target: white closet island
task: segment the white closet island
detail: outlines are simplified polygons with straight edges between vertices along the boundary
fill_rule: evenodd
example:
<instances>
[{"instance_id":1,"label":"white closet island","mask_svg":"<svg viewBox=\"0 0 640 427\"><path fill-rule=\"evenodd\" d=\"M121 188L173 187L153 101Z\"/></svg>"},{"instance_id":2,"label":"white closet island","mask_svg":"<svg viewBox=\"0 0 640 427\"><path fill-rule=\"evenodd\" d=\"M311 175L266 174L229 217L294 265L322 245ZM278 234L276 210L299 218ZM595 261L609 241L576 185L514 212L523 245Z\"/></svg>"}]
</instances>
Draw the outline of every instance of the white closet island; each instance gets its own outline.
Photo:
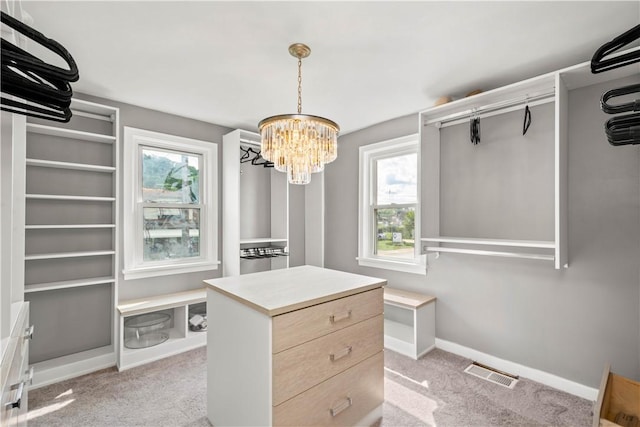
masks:
<instances>
[{"instance_id":1,"label":"white closet island","mask_svg":"<svg viewBox=\"0 0 640 427\"><path fill-rule=\"evenodd\" d=\"M371 425L381 417L384 395L383 376L383 290L386 280L310 266L296 267L207 280L207 308L209 328L207 334L207 408L209 421L214 425Z\"/></svg>"}]
</instances>

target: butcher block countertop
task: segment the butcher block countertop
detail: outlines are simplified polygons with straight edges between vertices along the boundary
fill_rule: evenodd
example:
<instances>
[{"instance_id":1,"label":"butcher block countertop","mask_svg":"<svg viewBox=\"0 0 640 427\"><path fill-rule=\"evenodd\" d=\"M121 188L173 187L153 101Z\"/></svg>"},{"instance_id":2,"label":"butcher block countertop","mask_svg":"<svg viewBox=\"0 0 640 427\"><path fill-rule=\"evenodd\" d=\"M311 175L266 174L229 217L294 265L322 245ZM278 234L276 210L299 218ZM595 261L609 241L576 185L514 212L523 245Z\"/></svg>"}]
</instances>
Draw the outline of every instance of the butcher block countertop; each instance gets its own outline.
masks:
<instances>
[{"instance_id":1,"label":"butcher block countertop","mask_svg":"<svg viewBox=\"0 0 640 427\"><path fill-rule=\"evenodd\" d=\"M236 276L211 279L203 281L207 286L212 289L269 316L274 316L377 288L385 285L387 280L312 266L300 266L291 268L274 270Z\"/></svg>"}]
</instances>

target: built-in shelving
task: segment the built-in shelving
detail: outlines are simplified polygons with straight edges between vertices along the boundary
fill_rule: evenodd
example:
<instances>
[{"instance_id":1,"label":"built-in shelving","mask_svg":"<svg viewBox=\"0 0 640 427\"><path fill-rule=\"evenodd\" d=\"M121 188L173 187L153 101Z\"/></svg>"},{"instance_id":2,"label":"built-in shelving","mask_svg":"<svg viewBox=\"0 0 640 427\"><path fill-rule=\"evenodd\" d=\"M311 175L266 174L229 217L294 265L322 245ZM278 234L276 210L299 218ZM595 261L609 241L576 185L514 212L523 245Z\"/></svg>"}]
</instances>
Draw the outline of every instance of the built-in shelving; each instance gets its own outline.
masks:
<instances>
[{"instance_id":1,"label":"built-in shelving","mask_svg":"<svg viewBox=\"0 0 640 427\"><path fill-rule=\"evenodd\" d=\"M114 197L82 196L66 195L43 194L26 194L24 198L29 199L52 200L69 201L80 201L109 202L113 202L117 199Z\"/></svg>"},{"instance_id":2,"label":"built-in shelving","mask_svg":"<svg viewBox=\"0 0 640 427\"><path fill-rule=\"evenodd\" d=\"M113 144L116 140L116 136L82 131L71 129L32 123L27 123L27 132L38 134L67 138L86 141Z\"/></svg>"},{"instance_id":3,"label":"built-in shelving","mask_svg":"<svg viewBox=\"0 0 640 427\"><path fill-rule=\"evenodd\" d=\"M40 225L29 225L25 226L25 230L43 230L66 229L94 229L111 228L115 228L115 224L44 224Z\"/></svg>"},{"instance_id":4,"label":"built-in shelving","mask_svg":"<svg viewBox=\"0 0 640 427\"><path fill-rule=\"evenodd\" d=\"M421 239L423 252L451 253L533 259L551 261L556 269L568 267L567 204L568 101L569 91L588 86L640 74L640 64L633 64L604 73L592 74L589 61L580 64L428 109L419 113L423 172L423 200L426 206L423 210L422 229L425 236ZM546 131L552 134L550 155L545 160L549 170L553 172L552 188L536 193L551 192L552 205L547 213L552 214L552 223L542 234L543 240L518 239L516 234L511 239L491 238L494 231L486 229L471 236L465 236L463 232L450 237L442 237L441 234L449 234L457 230L442 230L441 217L441 195L448 189L441 189L441 167L455 167L457 171L464 170L459 161L456 165L442 165L441 148L442 129L447 126L467 123L471 116L487 117L498 116L522 110L526 104L532 107L553 102L553 122ZM525 214L534 219L526 224L534 224L539 218L540 212L537 206L529 211L522 210L507 219L515 222ZM478 220L479 213L467 207L469 223ZM527 234L533 233L527 225L516 227L520 233ZM618 54L640 50L639 46ZM504 228L499 226L496 234L502 234ZM458 194L459 200L466 200L464 194ZM529 177L524 182L537 182ZM506 182L514 176L504 176ZM510 162L510 158L504 157L503 162ZM524 200L522 196L510 200ZM444 212L447 219L451 212ZM525 190L517 194L529 194ZM528 173L520 169L519 174Z\"/></svg>"},{"instance_id":5,"label":"built-in shelving","mask_svg":"<svg viewBox=\"0 0 640 427\"><path fill-rule=\"evenodd\" d=\"M120 322L120 352L117 363L120 370L128 369L146 363L206 345L206 332L193 332L189 330L189 309L191 305L198 304L206 301L206 289L201 289L194 290L123 301L117 306ZM127 317L149 313L168 310L172 311L172 327L168 330L169 338L165 341L152 347L132 349L124 346L124 323Z\"/></svg>"},{"instance_id":6,"label":"built-in shelving","mask_svg":"<svg viewBox=\"0 0 640 427\"><path fill-rule=\"evenodd\" d=\"M110 366L116 362L118 319L114 304L118 300L117 277L119 260L116 254L118 246L118 216L119 112L117 108L81 100L73 99L71 106L73 117L69 123L55 123L39 119L31 119L25 124L26 150L24 161L26 188L24 195L26 206L25 241L25 297L31 301L33 317L41 323L35 327L44 335L63 330L72 338L44 348L36 334L32 347L37 358L35 384L42 385ZM95 308L102 322L79 318L83 310L73 311L74 304L86 304ZM45 306L50 301L69 306L60 308L66 315L47 319ZM41 361L44 354L55 354L61 356ZM96 332L100 339L95 339Z\"/></svg>"},{"instance_id":7,"label":"built-in shelving","mask_svg":"<svg viewBox=\"0 0 640 427\"><path fill-rule=\"evenodd\" d=\"M40 292L52 290L71 288L98 285L108 283L115 283L115 279L112 277L97 277L99 278L83 279L69 280L45 283L38 283L25 286L25 293Z\"/></svg>"},{"instance_id":8,"label":"built-in shelving","mask_svg":"<svg viewBox=\"0 0 640 427\"><path fill-rule=\"evenodd\" d=\"M46 160L26 158L26 166L32 166L54 168L74 170L90 171L97 172L112 173L116 171L116 168L111 166L105 166L88 164L76 163L65 162Z\"/></svg>"},{"instance_id":9,"label":"built-in shelving","mask_svg":"<svg viewBox=\"0 0 640 427\"><path fill-rule=\"evenodd\" d=\"M25 255L25 261L34 260L54 259L65 258L92 257L97 256L103 256L116 254L114 250L106 250L104 251L93 251L71 252L49 253L45 254L41 254Z\"/></svg>"},{"instance_id":10,"label":"built-in shelving","mask_svg":"<svg viewBox=\"0 0 640 427\"><path fill-rule=\"evenodd\" d=\"M285 174L278 172L273 168L265 168L253 165L249 162L240 164L241 147L250 147L256 150L260 150L260 135L249 131L236 130L223 136L223 204L223 275L231 276L254 272L288 267L289 226L288 221L289 197L289 188Z\"/></svg>"}]
</instances>

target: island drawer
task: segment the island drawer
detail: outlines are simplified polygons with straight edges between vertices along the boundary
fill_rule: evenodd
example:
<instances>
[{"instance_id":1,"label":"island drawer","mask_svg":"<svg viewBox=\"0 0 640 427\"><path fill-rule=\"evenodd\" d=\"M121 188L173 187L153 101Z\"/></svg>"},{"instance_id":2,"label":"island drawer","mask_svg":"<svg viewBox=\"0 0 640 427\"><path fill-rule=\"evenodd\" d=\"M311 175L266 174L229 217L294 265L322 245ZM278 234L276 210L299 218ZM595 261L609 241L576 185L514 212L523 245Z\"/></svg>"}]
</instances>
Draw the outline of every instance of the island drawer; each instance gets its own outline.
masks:
<instances>
[{"instance_id":1,"label":"island drawer","mask_svg":"<svg viewBox=\"0 0 640 427\"><path fill-rule=\"evenodd\" d=\"M383 353L382 351L356 365L285 402L273 408L273 424L280 426L352 426L361 421L364 417L383 403L384 396Z\"/></svg>"},{"instance_id":2,"label":"island drawer","mask_svg":"<svg viewBox=\"0 0 640 427\"><path fill-rule=\"evenodd\" d=\"M276 406L327 379L374 355L383 349L383 315L378 315L372 318L284 351L273 356L273 406Z\"/></svg>"},{"instance_id":3,"label":"island drawer","mask_svg":"<svg viewBox=\"0 0 640 427\"><path fill-rule=\"evenodd\" d=\"M372 290L353 295L273 317L273 338L272 353L276 353L344 328L383 313L383 288L377 288Z\"/></svg>"}]
</instances>

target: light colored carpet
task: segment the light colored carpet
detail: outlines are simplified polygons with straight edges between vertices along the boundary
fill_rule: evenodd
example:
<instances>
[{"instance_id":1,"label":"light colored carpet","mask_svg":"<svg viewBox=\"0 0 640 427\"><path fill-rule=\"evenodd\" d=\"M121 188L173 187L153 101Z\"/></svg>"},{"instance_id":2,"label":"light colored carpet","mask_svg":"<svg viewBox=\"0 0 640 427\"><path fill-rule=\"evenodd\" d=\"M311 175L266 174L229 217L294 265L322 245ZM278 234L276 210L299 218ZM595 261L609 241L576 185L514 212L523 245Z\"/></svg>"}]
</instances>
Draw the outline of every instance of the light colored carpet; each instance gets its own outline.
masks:
<instances>
[{"instance_id":1,"label":"light colored carpet","mask_svg":"<svg viewBox=\"0 0 640 427\"><path fill-rule=\"evenodd\" d=\"M591 402L522 378L513 390L481 380L462 371L471 361L437 349L416 361L390 351L385 351L385 401L382 420L378 422L377 427L417 426L591 426ZM112 368L30 391L28 419L30 427L42 426L51 427L123 427L134 426L157 427L171 426L190 427L210 426L206 416L206 350L202 348L122 372Z\"/></svg>"}]
</instances>

